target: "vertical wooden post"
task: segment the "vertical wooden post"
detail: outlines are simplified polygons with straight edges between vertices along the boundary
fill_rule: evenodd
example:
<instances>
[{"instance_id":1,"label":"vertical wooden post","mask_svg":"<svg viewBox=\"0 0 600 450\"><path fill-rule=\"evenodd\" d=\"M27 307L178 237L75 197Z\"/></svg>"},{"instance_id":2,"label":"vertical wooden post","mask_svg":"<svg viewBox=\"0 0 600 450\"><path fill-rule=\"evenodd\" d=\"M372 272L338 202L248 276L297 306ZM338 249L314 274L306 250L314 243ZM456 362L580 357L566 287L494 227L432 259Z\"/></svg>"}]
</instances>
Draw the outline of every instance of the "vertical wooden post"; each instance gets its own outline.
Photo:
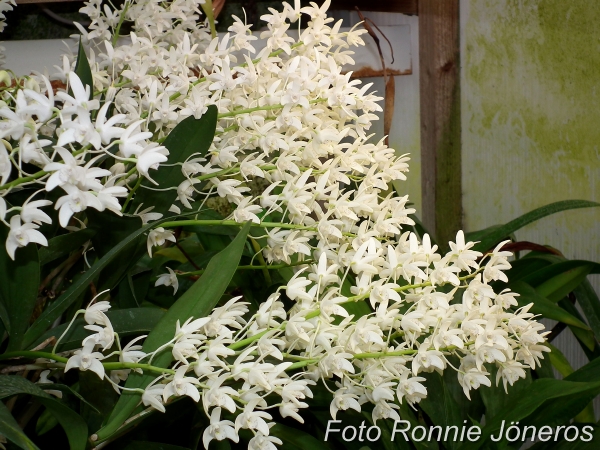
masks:
<instances>
[{"instance_id":1,"label":"vertical wooden post","mask_svg":"<svg viewBox=\"0 0 600 450\"><path fill-rule=\"evenodd\" d=\"M449 240L454 240L456 231L460 229L462 223L461 159L459 52L459 0L419 0L419 49L422 187L423 221L426 228L432 232L443 249Z\"/></svg>"}]
</instances>

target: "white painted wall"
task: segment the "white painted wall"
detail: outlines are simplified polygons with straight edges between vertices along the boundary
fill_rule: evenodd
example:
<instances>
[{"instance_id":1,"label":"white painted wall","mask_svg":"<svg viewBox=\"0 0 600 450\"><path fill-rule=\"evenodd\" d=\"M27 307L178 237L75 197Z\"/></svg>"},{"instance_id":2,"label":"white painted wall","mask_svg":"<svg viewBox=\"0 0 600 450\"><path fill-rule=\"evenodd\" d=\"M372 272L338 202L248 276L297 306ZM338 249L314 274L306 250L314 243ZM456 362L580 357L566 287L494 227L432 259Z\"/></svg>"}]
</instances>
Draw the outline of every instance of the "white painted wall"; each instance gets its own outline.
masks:
<instances>
[{"instance_id":1,"label":"white painted wall","mask_svg":"<svg viewBox=\"0 0 600 450\"><path fill-rule=\"evenodd\" d=\"M417 214L420 218L421 204L421 178L420 133L419 56L418 23L418 17L405 15L397 13L387 13L363 11L363 15L371 19L378 27L395 26L405 26L409 27L410 42L398 42L391 40L394 48L409 46L412 71L410 75L395 76L395 111L389 139L390 147L395 148L398 154L410 153L410 171L407 175L407 180L398 183L400 192L409 195L409 199L417 210ZM334 11L332 15L337 19L343 19L345 25L352 26L361 21L355 11ZM364 78L363 82L372 82L376 91L382 96L385 90L383 77L377 78ZM383 115L380 113L380 120L373 125L372 130L376 133L376 137L383 137ZM380 39L384 52L387 44L384 39ZM364 35L364 41L369 40L370 36ZM395 57L399 51L395 50Z\"/></svg>"}]
</instances>

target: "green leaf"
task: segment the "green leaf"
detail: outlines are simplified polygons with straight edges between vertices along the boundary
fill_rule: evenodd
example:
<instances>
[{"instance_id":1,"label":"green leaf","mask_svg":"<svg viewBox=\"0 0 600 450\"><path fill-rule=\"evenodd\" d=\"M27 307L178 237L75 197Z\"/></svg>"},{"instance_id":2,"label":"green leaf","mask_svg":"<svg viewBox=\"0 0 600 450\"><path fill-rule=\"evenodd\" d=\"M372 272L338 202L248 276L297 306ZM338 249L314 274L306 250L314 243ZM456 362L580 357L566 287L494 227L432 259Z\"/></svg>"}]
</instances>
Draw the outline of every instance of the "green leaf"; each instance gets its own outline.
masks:
<instances>
[{"instance_id":1,"label":"green leaf","mask_svg":"<svg viewBox=\"0 0 600 450\"><path fill-rule=\"evenodd\" d=\"M58 400L53 398L37 386L28 380L20 376L0 375L0 398L4 398L20 394L26 394L35 396L39 402L52 412L65 431L67 435L71 449L85 449L87 440L87 426L84 420L75 412ZM4 434L1 428L0 433Z\"/></svg>"},{"instance_id":2,"label":"green leaf","mask_svg":"<svg viewBox=\"0 0 600 450\"><path fill-rule=\"evenodd\" d=\"M496 385L495 380L497 372L497 368L494 364L490 368L490 374L489 379L492 381L491 386L481 386L478 390L485 406L485 420L489 421L498 415L509 403L516 401L531 384L532 380L529 370L527 371L525 379L521 379L516 382L512 386L508 385L506 392L502 383Z\"/></svg>"},{"instance_id":3,"label":"green leaf","mask_svg":"<svg viewBox=\"0 0 600 450\"><path fill-rule=\"evenodd\" d=\"M522 281L519 281L511 285L512 290L520 294L517 298L520 308L532 302L533 306L529 311L535 314L539 314L547 318L558 321L586 330L591 330L586 324L566 311L558 305L548 300L542 296L530 285Z\"/></svg>"},{"instance_id":4,"label":"green leaf","mask_svg":"<svg viewBox=\"0 0 600 450\"><path fill-rule=\"evenodd\" d=\"M438 443L433 439L429 441L425 439L419 442L406 440L402 434L398 434L392 442L391 437L394 426L394 420L388 419L383 421L388 434L389 432L389 438L394 450L412 449L415 448L418 450L437 450L439 447ZM404 402L400 405L399 414L402 420L407 420L410 424L410 430L411 430L418 426L425 426L427 425L420 410L414 411L411 406L409 406L407 402ZM407 437L410 437L409 431L407 431ZM443 441L444 437L443 436L439 439ZM404 429L401 426L397 429ZM452 436L450 432L448 438ZM434 437L435 433L431 436Z\"/></svg>"},{"instance_id":5,"label":"green leaf","mask_svg":"<svg viewBox=\"0 0 600 450\"><path fill-rule=\"evenodd\" d=\"M0 320L4 326L9 335L11 331L10 326L10 319L9 314L0 296ZM2 330L3 334L4 330Z\"/></svg>"},{"instance_id":6,"label":"green leaf","mask_svg":"<svg viewBox=\"0 0 600 450\"><path fill-rule=\"evenodd\" d=\"M112 385L106 379L101 379L94 373L90 371L80 371L78 374L79 384L78 388L80 395L84 397L86 401L80 408L81 415L86 422L90 430L97 430L108 417L119 398Z\"/></svg>"},{"instance_id":7,"label":"green leaf","mask_svg":"<svg viewBox=\"0 0 600 450\"><path fill-rule=\"evenodd\" d=\"M422 400L419 404L435 425L439 425L445 428L452 426L457 426L460 428L463 419L461 410L448 389L447 385L440 374L434 372L430 374L422 374L426 379L426 385L429 392L436 392L436 396L429 396ZM444 443L452 449L457 447L457 442L449 441Z\"/></svg>"},{"instance_id":8,"label":"green leaf","mask_svg":"<svg viewBox=\"0 0 600 450\"><path fill-rule=\"evenodd\" d=\"M545 402L539 409L540 411L535 415L533 424L538 426L549 425L559 425L571 419L575 416L575 421L580 422L591 423L595 422L593 406L591 402L596 395L592 393L587 392L582 394L571 396L567 399L555 399ZM572 367L562 352L551 344L547 342L544 344L551 349L548 358L552 364L567 381L574 381L569 379L569 376L574 372ZM587 381L598 381L596 380L584 380ZM560 410L560 414L555 413Z\"/></svg>"},{"instance_id":9,"label":"green leaf","mask_svg":"<svg viewBox=\"0 0 600 450\"><path fill-rule=\"evenodd\" d=\"M504 225L500 224L496 224L491 226L484 229L479 230L465 233L465 241L467 242L471 241L472 242L479 242L486 238L486 236L491 235L492 233L502 229Z\"/></svg>"},{"instance_id":10,"label":"green leaf","mask_svg":"<svg viewBox=\"0 0 600 450\"><path fill-rule=\"evenodd\" d=\"M25 334L24 341L21 347L26 349L41 336L52 323L56 319L67 310L67 309L88 287L91 281L115 258L121 254L122 250L144 233L168 219L164 219L148 224L136 230L114 247L107 253L88 270L57 299L46 308Z\"/></svg>"},{"instance_id":11,"label":"green leaf","mask_svg":"<svg viewBox=\"0 0 600 450\"><path fill-rule=\"evenodd\" d=\"M392 440L393 427L394 421L389 419L377 420L377 426L381 431L381 438L377 441L378 447L381 446L386 450L409 450L413 448L410 443L405 440L403 435L396 437ZM363 417L367 420L369 425L372 426L373 424L372 414L367 411L362 411ZM403 420L409 420L407 414L402 414L402 411L398 411ZM358 444L359 450L363 450L363 446L355 439L354 442ZM363 432L363 441L366 441L365 434L367 432L368 428ZM343 421L341 427L342 431L346 425L346 421ZM411 429L418 425L418 423L411 423ZM418 450L422 449L417 445L416 445L415 446ZM326 419L331 420L330 415ZM427 444L427 439L423 441ZM332 439L330 435L328 439Z\"/></svg>"},{"instance_id":12,"label":"green leaf","mask_svg":"<svg viewBox=\"0 0 600 450\"><path fill-rule=\"evenodd\" d=\"M549 358L552 364L564 378L574 372L572 367L562 352L557 348L548 342L547 341L544 345L548 346L552 350L549 354Z\"/></svg>"},{"instance_id":13,"label":"green leaf","mask_svg":"<svg viewBox=\"0 0 600 450\"><path fill-rule=\"evenodd\" d=\"M582 429L583 427L579 427L580 429L579 438L574 441L570 442L563 439L557 442L552 439L545 442L539 442L528 449L533 450L598 450L598 442L600 442L600 427L587 425L585 427L586 428L585 433Z\"/></svg>"},{"instance_id":14,"label":"green leaf","mask_svg":"<svg viewBox=\"0 0 600 450\"><path fill-rule=\"evenodd\" d=\"M553 366L549 357L545 357L544 359L540 360L540 366L537 366L534 372L537 378L555 378L554 369L553 371Z\"/></svg>"},{"instance_id":15,"label":"green leaf","mask_svg":"<svg viewBox=\"0 0 600 450\"><path fill-rule=\"evenodd\" d=\"M586 319L590 327L594 333L597 340L600 339L600 301L590 282L586 279L573 291L578 303L583 311Z\"/></svg>"},{"instance_id":16,"label":"green leaf","mask_svg":"<svg viewBox=\"0 0 600 450\"><path fill-rule=\"evenodd\" d=\"M30 321L37 300L38 288L40 281L40 271L37 246L33 243L25 247L17 249L14 262L2 247L0 251L0 303L2 303L7 314L7 318L3 318L6 328L10 329L8 351L21 348L22 342ZM8 228L3 226L0 229L0 242L5 242L8 235ZM6 322L10 318L8 327Z\"/></svg>"},{"instance_id":17,"label":"green leaf","mask_svg":"<svg viewBox=\"0 0 600 450\"><path fill-rule=\"evenodd\" d=\"M189 447L183 447L175 445L148 441L133 441L126 446L123 450L189 450Z\"/></svg>"},{"instance_id":18,"label":"green leaf","mask_svg":"<svg viewBox=\"0 0 600 450\"><path fill-rule=\"evenodd\" d=\"M590 360L598 356L596 345L596 338L591 330L585 330L581 328L568 325L571 331L579 341L583 344L582 348ZM561 307L574 317L580 320L584 320L577 309L571 302L566 299L563 299L557 303Z\"/></svg>"},{"instance_id":19,"label":"green leaf","mask_svg":"<svg viewBox=\"0 0 600 450\"><path fill-rule=\"evenodd\" d=\"M298 429L287 426L277 422L270 430L270 434L277 437L282 440L283 446L281 447L286 449L309 450L326 450L330 449L329 445L325 442L319 440L309 434Z\"/></svg>"},{"instance_id":20,"label":"green leaf","mask_svg":"<svg viewBox=\"0 0 600 450\"><path fill-rule=\"evenodd\" d=\"M39 250L39 255L40 265L44 265L66 255L82 246L86 242L91 239L95 233L94 229L86 228L75 232L65 234L49 239L47 247L41 247Z\"/></svg>"},{"instance_id":21,"label":"green leaf","mask_svg":"<svg viewBox=\"0 0 600 450\"><path fill-rule=\"evenodd\" d=\"M94 409L98 412L100 412L89 402L80 394L72 388L68 386L63 384L53 383L44 383L42 384L38 383L37 386L44 390L54 390L62 392L64 394L73 395L82 402L86 404L93 409Z\"/></svg>"},{"instance_id":22,"label":"green leaf","mask_svg":"<svg viewBox=\"0 0 600 450\"><path fill-rule=\"evenodd\" d=\"M36 423L35 431L38 436L42 436L51 430L58 425L58 421L49 409L45 409L42 413L38 419Z\"/></svg>"},{"instance_id":23,"label":"green leaf","mask_svg":"<svg viewBox=\"0 0 600 450\"><path fill-rule=\"evenodd\" d=\"M247 222L242 228L235 239L224 249L213 257L201 277L177 300L147 337L142 350L147 353L154 351L173 337L177 321L183 322L191 317L197 318L204 317L209 314L225 292L239 264L251 223ZM121 396L107 424L97 432L100 441L113 434L130 415L139 403L139 393L131 394ZM127 388L144 388L156 377L153 375L141 375L132 373L129 377L126 384ZM172 360L172 353L168 349L156 355L152 362L154 366L166 367Z\"/></svg>"},{"instance_id":24,"label":"green leaf","mask_svg":"<svg viewBox=\"0 0 600 450\"><path fill-rule=\"evenodd\" d=\"M553 278L576 269L584 267L591 266L589 273L600 273L600 264L584 260L558 260L554 258L550 259L556 262L529 274L522 278L522 281L526 282L537 289L540 286Z\"/></svg>"},{"instance_id":25,"label":"green leaf","mask_svg":"<svg viewBox=\"0 0 600 450\"><path fill-rule=\"evenodd\" d=\"M583 279L579 285L573 291L578 302L585 315L585 318L595 337L588 333L582 336L580 340L588 342L588 347L596 339L600 338L600 300L591 285L587 279ZM547 263L546 270L536 270L529 274L533 283L542 284L547 280L566 271L589 264L593 264L596 272L597 270L597 264L590 261L582 261L576 262L570 261L563 257L556 255L545 254L537 252L531 252L524 257L521 261L542 261ZM578 312L576 316L567 305L567 311L577 318L579 317ZM507 275L512 282L513 279L509 269ZM574 333L584 333L580 328Z\"/></svg>"},{"instance_id":26,"label":"green leaf","mask_svg":"<svg viewBox=\"0 0 600 450\"><path fill-rule=\"evenodd\" d=\"M595 382L600 381L600 357L591 361L587 364L573 372L565 378L566 381L583 382Z\"/></svg>"},{"instance_id":27,"label":"green leaf","mask_svg":"<svg viewBox=\"0 0 600 450\"><path fill-rule=\"evenodd\" d=\"M509 284L521 280L528 275L544 268L553 263L542 259L534 258L529 258L525 257L518 260L510 262L512 268L505 272L505 273L509 280Z\"/></svg>"},{"instance_id":28,"label":"green leaf","mask_svg":"<svg viewBox=\"0 0 600 450\"><path fill-rule=\"evenodd\" d=\"M93 85L93 77L91 69L85 51L83 47L81 37L80 40L78 50L77 60L75 68L75 72L78 76L84 86L90 86L90 96L92 96L94 88Z\"/></svg>"},{"instance_id":29,"label":"green leaf","mask_svg":"<svg viewBox=\"0 0 600 450\"><path fill-rule=\"evenodd\" d=\"M110 321L115 331L121 338L131 336L141 335L151 331L165 314L164 310L159 308L145 307L140 308L131 308L108 311L106 314ZM92 332L83 328L86 324L83 318L76 319L66 335L62 339L56 350L60 352L80 348L82 340ZM66 322L46 332L34 342L34 346L53 336L58 339L65 330L68 325Z\"/></svg>"},{"instance_id":30,"label":"green leaf","mask_svg":"<svg viewBox=\"0 0 600 450\"><path fill-rule=\"evenodd\" d=\"M91 209L86 212L91 228L97 231L93 240L94 248L100 257L105 256L113 248L141 227L143 223L140 217L128 215L118 216L110 211L99 212ZM97 286L99 292L115 287L146 251L145 238L140 234L136 239L132 240L122 251L120 257L113 260L102 271Z\"/></svg>"},{"instance_id":31,"label":"green leaf","mask_svg":"<svg viewBox=\"0 0 600 450\"><path fill-rule=\"evenodd\" d=\"M554 302L557 302L568 295L571 292L579 286L594 269L594 265L588 264L570 270L554 277L536 287L538 294L543 296Z\"/></svg>"},{"instance_id":32,"label":"green leaf","mask_svg":"<svg viewBox=\"0 0 600 450\"><path fill-rule=\"evenodd\" d=\"M0 399L4 399L19 394L28 394L43 398L51 398L49 394L47 394L40 388L23 377L12 375L0 375Z\"/></svg>"},{"instance_id":33,"label":"green leaf","mask_svg":"<svg viewBox=\"0 0 600 450\"><path fill-rule=\"evenodd\" d=\"M214 138L218 112L216 106L211 105L200 119L195 119L192 115L180 122L169 134L163 144L169 151L169 165L163 165L157 170L152 172L151 176L156 183L156 185L146 179L142 183L136 194L131 206L132 211L141 206L143 207L154 206L153 212L166 214L177 197L176 189L157 191L149 189L159 185L161 189L178 186L186 179L182 171L181 165L172 163L183 163L193 155L198 156L205 156Z\"/></svg>"},{"instance_id":34,"label":"green leaf","mask_svg":"<svg viewBox=\"0 0 600 450\"><path fill-rule=\"evenodd\" d=\"M593 408L590 410L591 403L596 396L600 391L600 389L596 389L574 394L564 397L549 400L545 402L531 414L528 418L523 420L523 424L532 425L538 428L545 425L552 427L569 424L574 417L577 421L581 421L589 423L595 423Z\"/></svg>"},{"instance_id":35,"label":"green leaf","mask_svg":"<svg viewBox=\"0 0 600 450\"><path fill-rule=\"evenodd\" d=\"M523 215L503 225L491 227L485 230L486 232L476 236L480 242L475 245L474 249L483 252L491 249L508 236L524 226L550 215L567 210L600 206L600 204L595 202L582 200L567 200L557 202L538 208ZM474 233L470 233L468 238L472 241Z\"/></svg>"},{"instance_id":36,"label":"green leaf","mask_svg":"<svg viewBox=\"0 0 600 450\"><path fill-rule=\"evenodd\" d=\"M61 402L59 400L43 398L38 400L48 409L49 409L56 418L64 430L67 436L71 450L84 450L86 447L88 435L88 429L87 425L81 416Z\"/></svg>"},{"instance_id":37,"label":"green leaf","mask_svg":"<svg viewBox=\"0 0 600 450\"><path fill-rule=\"evenodd\" d=\"M0 434L7 438L10 441L14 443L21 448L27 450L39 450L39 448L27 437L11 414L6 406L0 401Z\"/></svg>"},{"instance_id":38,"label":"green leaf","mask_svg":"<svg viewBox=\"0 0 600 450\"><path fill-rule=\"evenodd\" d=\"M117 245L124 240L134 232L143 226L142 220L139 216L129 215L118 216L112 212L108 211L101 212L91 209L85 212L90 222L89 228L95 230L95 235L93 239L94 248L100 257L104 256Z\"/></svg>"},{"instance_id":39,"label":"green leaf","mask_svg":"<svg viewBox=\"0 0 600 450\"><path fill-rule=\"evenodd\" d=\"M544 378L535 381L522 392L522 395L504 407L483 427L481 437L477 442L464 442L460 449L470 449L474 450L480 448L487 440L490 436L500 430L503 422L507 423L521 421L534 413L546 401L552 399L567 398L571 396L588 393L594 395L600 392L600 382L587 383L583 382L580 383L553 379ZM552 412L555 414L561 414L560 409Z\"/></svg>"}]
</instances>

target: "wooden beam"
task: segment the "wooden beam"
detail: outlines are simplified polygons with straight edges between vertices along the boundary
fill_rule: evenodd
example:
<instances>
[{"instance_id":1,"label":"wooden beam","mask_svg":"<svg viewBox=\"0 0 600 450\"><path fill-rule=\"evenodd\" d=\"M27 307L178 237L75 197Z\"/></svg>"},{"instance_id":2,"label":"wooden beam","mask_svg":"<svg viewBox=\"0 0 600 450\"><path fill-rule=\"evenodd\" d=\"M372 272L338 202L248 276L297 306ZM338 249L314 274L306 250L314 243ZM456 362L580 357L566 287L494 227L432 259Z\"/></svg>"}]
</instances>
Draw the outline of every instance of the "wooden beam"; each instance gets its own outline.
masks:
<instances>
[{"instance_id":1,"label":"wooden beam","mask_svg":"<svg viewBox=\"0 0 600 450\"><path fill-rule=\"evenodd\" d=\"M419 40L421 147L423 223L434 235L440 244L453 240L457 231L462 228L461 148L460 109L459 48L459 0L419 0Z\"/></svg>"},{"instance_id":2,"label":"wooden beam","mask_svg":"<svg viewBox=\"0 0 600 450\"><path fill-rule=\"evenodd\" d=\"M23 4L35 4L54 3L63 3L82 2L86 0L16 0L16 4L18 5Z\"/></svg>"},{"instance_id":3,"label":"wooden beam","mask_svg":"<svg viewBox=\"0 0 600 450\"><path fill-rule=\"evenodd\" d=\"M408 15L416 15L418 12L418 0L333 0L330 9L335 10L354 10L356 6L362 11L391 12L402 13Z\"/></svg>"}]
</instances>

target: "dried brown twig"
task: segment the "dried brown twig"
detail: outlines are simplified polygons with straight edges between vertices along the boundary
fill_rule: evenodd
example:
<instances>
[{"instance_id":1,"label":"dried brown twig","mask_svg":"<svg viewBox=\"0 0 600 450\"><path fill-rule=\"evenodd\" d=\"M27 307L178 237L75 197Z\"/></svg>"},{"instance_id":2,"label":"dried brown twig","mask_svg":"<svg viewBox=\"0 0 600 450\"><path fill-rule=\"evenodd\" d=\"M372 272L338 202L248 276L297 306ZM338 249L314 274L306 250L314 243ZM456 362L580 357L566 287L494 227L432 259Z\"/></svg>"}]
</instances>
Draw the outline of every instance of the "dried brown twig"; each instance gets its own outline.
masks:
<instances>
[{"instance_id":1,"label":"dried brown twig","mask_svg":"<svg viewBox=\"0 0 600 450\"><path fill-rule=\"evenodd\" d=\"M391 128L394 113L395 103L395 80L394 76L389 76L383 53L381 47L379 38L373 29L373 26L380 33L387 42L390 48L392 59L391 63L394 63L394 58L393 49L390 41L374 22L370 18L365 18L359 8L355 6L355 8L364 27L373 39L377 47L382 66L385 86L384 105L384 126L385 144L389 146L389 135Z\"/></svg>"}]
</instances>

